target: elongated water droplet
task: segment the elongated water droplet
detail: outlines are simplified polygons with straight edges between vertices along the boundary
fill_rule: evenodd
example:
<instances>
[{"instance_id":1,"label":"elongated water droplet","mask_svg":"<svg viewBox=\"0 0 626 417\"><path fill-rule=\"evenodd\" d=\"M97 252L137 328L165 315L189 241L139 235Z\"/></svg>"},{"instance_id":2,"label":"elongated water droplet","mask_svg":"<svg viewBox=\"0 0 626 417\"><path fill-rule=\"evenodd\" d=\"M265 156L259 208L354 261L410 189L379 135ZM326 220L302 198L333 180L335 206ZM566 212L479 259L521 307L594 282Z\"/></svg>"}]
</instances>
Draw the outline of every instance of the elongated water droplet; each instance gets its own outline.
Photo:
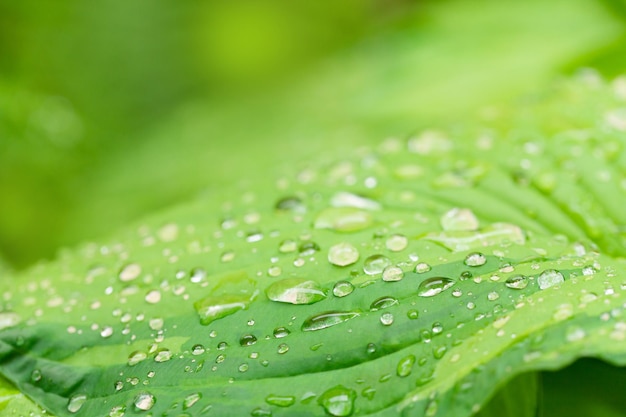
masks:
<instances>
[{"instance_id":1,"label":"elongated water droplet","mask_svg":"<svg viewBox=\"0 0 626 417\"><path fill-rule=\"evenodd\" d=\"M452 279L444 277L433 277L425 280L420 283L418 289L418 295L422 297L431 297L436 295L449 288L454 285L454 281Z\"/></svg>"},{"instance_id":2,"label":"elongated water droplet","mask_svg":"<svg viewBox=\"0 0 626 417\"><path fill-rule=\"evenodd\" d=\"M158 350L155 356L154 361L160 363L168 361L172 358L172 353L170 350L166 349L162 349Z\"/></svg>"},{"instance_id":3,"label":"elongated water droplet","mask_svg":"<svg viewBox=\"0 0 626 417\"><path fill-rule=\"evenodd\" d=\"M109 411L108 417L124 417L126 411L126 407L122 405L118 405L111 408L110 413Z\"/></svg>"},{"instance_id":4,"label":"elongated water droplet","mask_svg":"<svg viewBox=\"0 0 626 417\"><path fill-rule=\"evenodd\" d=\"M140 351L136 351L132 353L131 353L128 358L128 364L129 366L133 366L146 359L148 355L144 352Z\"/></svg>"},{"instance_id":5,"label":"elongated water droplet","mask_svg":"<svg viewBox=\"0 0 626 417\"><path fill-rule=\"evenodd\" d=\"M359 316L359 312L349 311L330 311L307 318L302 325L302 331L314 331L324 329L344 322Z\"/></svg>"},{"instance_id":6,"label":"elongated water droplet","mask_svg":"<svg viewBox=\"0 0 626 417\"><path fill-rule=\"evenodd\" d=\"M341 385L338 385L326 391L318 398L318 402L325 410L330 415L336 417L346 417L351 415L354 410L354 402L356 398L356 392Z\"/></svg>"},{"instance_id":7,"label":"elongated water droplet","mask_svg":"<svg viewBox=\"0 0 626 417\"><path fill-rule=\"evenodd\" d=\"M473 267L480 266L484 265L487 261L487 260L484 254L478 252L474 252L467 255L464 261L465 265Z\"/></svg>"},{"instance_id":8,"label":"elongated water droplet","mask_svg":"<svg viewBox=\"0 0 626 417\"><path fill-rule=\"evenodd\" d=\"M268 404L280 407L288 407L294 404L296 399L294 396L277 395L271 394L264 399Z\"/></svg>"},{"instance_id":9,"label":"elongated water droplet","mask_svg":"<svg viewBox=\"0 0 626 417\"><path fill-rule=\"evenodd\" d=\"M337 297L344 297L350 294L354 291L354 285L347 281L338 281L333 287L333 295Z\"/></svg>"},{"instance_id":10,"label":"elongated water droplet","mask_svg":"<svg viewBox=\"0 0 626 417\"><path fill-rule=\"evenodd\" d=\"M198 392L199 393L193 393L186 396L183 402L183 410L187 410L193 406L202 398L202 394Z\"/></svg>"},{"instance_id":11,"label":"elongated water droplet","mask_svg":"<svg viewBox=\"0 0 626 417\"><path fill-rule=\"evenodd\" d=\"M293 196L288 196L290 197L285 197L277 201L275 208L280 211L288 211L296 213L303 213L306 211L306 207L303 202L299 197Z\"/></svg>"},{"instance_id":12,"label":"elongated water droplet","mask_svg":"<svg viewBox=\"0 0 626 417\"><path fill-rule=\"evenodd\" d=\"M67 406L67 410L71 413L77 413L82 407L87 400L87 395L83 394L77 394L75 395L74 395L70 398Z\"/></svg>"},{"instance_id":13,"label":"elongated water droplet","mask_svg":"<svg viewBox=\"0 0 626 417\"><path fill-rule=\"evenodd\" d=\"M273 336L276 338L282 338L287 337L290 333L290 332L287 328L283 327L276 327L273 332Z\"/></svg>"},{"instance_id":14,"label":"elongated water droplet","mask_svg":"<svg viewBox=\"0 0 626 417\"><path fill-rule=\"evenodd\" d=\"M397 299L393 297L389 296L379 297L378 299L371 303L370 307L370 311L376 311L378 310L387 308L398 304L399 303Z\"/></svg>"},{"instance_id":15,"label":"elongated water droplet","mask_svg":"<svg viewBox=\"0 0 626 417\"><path fill-rule=\"evenodd\" d=\"M399 234L395 234L386 239L385 245L387 249L393 252L399 252L405 249L408 245L408 240L406 236Z\"/></svg>"},{"instance_id":16,"label":"elongated water droplet","mask_svg":"<svg viewBox=\"0 0 626 417\"><path fill-rule=\"evenodd\" d=\"M146 392L142 392L135 397L134 402L135 407L139 410L144 411L148 411L153 407L156 402L156 398L150 393Z\"/></svg>"},{"instance_id":17,"label":"elongated water droplet","mask_svg":"<svg viewBox=\"0 0 626 417\"><path fill-rule=\"evenodd\" d=\"M350 207L338 207L334 208L328 208L319 213L314 222L314 227L317 229L329 229L341 232L353 232L362 230L372 225L373 221L372 215L368 212L358 209Z\"/></svg>"},{"instance_id":18,"label":"elongated water droplet","mask_svg":"<svg viewBox=\"0 0 626 417\"><path fill-rule=\"evenodd\" d=\"M246 309L250 301L250 297L241 295L223 295L219 296L208 296L194 303L194 306L198 314L203 325L207 325L216 320L234 313L240 310Z\"/></svg>"},{"instance_id":19,"label":"elongated water droplet","mask_svg":"<svg viewBox=\"0 0 626 417\"><path fill-rule=\"evenodd\" d=\"M538 286L539 284L540 289L546 289L564 282L564 278L562 274L558 271L551 269L543 271L538 277L537 280Z\"/></svg>"},{"instance_id":20,"label":"elongated water droplet","mask_svg":"<svg viewBox=\"0 0 626 417\"><path fill-rule=\"evenodd\" d=\"M288 278L272 283L266 290L266 295L270 300L278 302L294 304L312 304L320 301L326 298L326 294L315 281L297 278Z\"/></svg>"},{"instance_id":21,"label":"elongated water droplet","mask_svg":"<svg viewBox=\"0 0 626 417\"><path fill-rule=\"evenodd\" d=\"M528 283L528 277L527 277L523 275L514 275L516 276L509 277L505 282L506 287L514 289L523 289L527 287Z\"/></svg>"},{"instance_id":22,"label":"elongated water droplet","mask_svg":"<svg viewBox=\"0 0 626 417\"><path fill-rule=\"evenodd\" d=\"M441 225L444 231L473 231L478 229L479 223L475 215L470 209L462 208L453 208L443 215L440 220Z\"/></svg>"},{"instance_id":23,"label":"elongated water droplet","mask_svg":"<svg viewBox=\"0 0 626 417\"><path fill-rule=\"evenodd\" d=\"M368 198L355 194L347 192L338 192L330 199L330 204L334 207L350 207L359 209L370 210L381 210L381 205L377 202Z\"/></svg>"},{"instance_id":24,"label":"elongated water droplet","mask_svg":"<svg viewBox=\"0 0 626 417\"><path fill-rule=\"evenodd\" d=\"M391 265L391 260L383 255L377 254L369 257L364 261L363 270L367 275L374 275L382 273L384 269Z\"/></svg>"},{"instance_id":25,"label":"elongated water droplet","mask_svg":"<svg viewBox=\"0 0 626 417\"><path fill-rule=\"evenodd\" d=\"M390 282L400 281L404 276L404 272L403 271L400 267L396 266L388 266L383 270L382 277L383 281Z\"/></svg>"},{"instance_id":26,"label":"elongated water droplet","mask_svg":"<svg viewBox=\"0 0 626 417\"><path fill-rule=\"evenodd\" d=\"M328 259L331 264L339 266L347 266L353 264L358 261L359 257L359 253L357 249L352 245L348 243L344 242L332 246L329 250L328 255Z\"/></svg>"},{"instance_id":27,"label":"elongated water droplet","mask_svg":"<svg viewBox=\"0 0 626 417\"><path fill-rule=\"evenodd\" d=\"M410 375L416 360L416 357L413 355L408 355L400 360L397 365L396 373L400 377L406 377Z\"/></svg>"}]
</instances>

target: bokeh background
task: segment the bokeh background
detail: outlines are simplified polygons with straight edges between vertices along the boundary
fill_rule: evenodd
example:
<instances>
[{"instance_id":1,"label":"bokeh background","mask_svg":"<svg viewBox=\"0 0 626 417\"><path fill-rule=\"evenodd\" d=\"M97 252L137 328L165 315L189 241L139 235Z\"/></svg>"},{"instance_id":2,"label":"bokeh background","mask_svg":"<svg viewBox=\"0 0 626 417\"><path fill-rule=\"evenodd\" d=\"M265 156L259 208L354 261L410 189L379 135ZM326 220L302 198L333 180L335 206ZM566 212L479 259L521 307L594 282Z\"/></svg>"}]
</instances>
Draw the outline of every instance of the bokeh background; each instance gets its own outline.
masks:
<instances>
[{"instance_id":1,"label":"bokeh background","mask_svg":"<svg viewBox=\"0 0 626 417\"><path fill-rule=\"evenodd\" d=\"M419 128L478 117L490 106L535 94L557 77L591 66L610 78L626 68L626 2L622 0L418 0L327 0L283 2L278 0L188 1L103 0L97 3L74 0L60 1L0 0L0 258L5 267L22 270L40 259L52 258L59 248L102 236L146 214L189 199L206 188L226 184L246 176L262 176L270 166L318 157L331 148L349 149L390 136L405 136Z\"/></svg>"}]
</instances>

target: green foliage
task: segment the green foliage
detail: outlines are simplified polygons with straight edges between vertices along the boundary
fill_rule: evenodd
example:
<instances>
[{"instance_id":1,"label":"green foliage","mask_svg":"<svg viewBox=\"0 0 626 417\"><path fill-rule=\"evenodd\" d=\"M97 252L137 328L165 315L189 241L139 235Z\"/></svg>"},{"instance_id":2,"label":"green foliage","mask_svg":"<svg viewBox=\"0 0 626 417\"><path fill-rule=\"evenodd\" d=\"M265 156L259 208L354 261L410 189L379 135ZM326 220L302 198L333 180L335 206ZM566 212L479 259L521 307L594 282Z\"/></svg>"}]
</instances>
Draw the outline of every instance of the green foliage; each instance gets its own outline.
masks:
<instances>
[{"instance_id":1,"label":"green foliage","mask_svg":"<svg viewBox=\"0 0 626 417\"><path fill-rule=\"evenodd\" d=\"M521 416L534 416L540 404L535 371L561 368L582 357L593 356L617 365L626 365L623 272L626 268L624 194L626 126L624 78L607 84L593 72L561 83L549 96L480 124L445 130L426 129L404 140L391 138L373 146L352 147L349 152L334 151L303 162L294 161L238 183L219 186L194 201L153 216L104 242L88 244L0 283L3 297L0 315L0 371L17 388L57 416L131 415L196 416L208 415L467 416L480 412L487 417L506 407ZM9 396L18 393L5 384ZM8 407L0 415L14 416Z\"/></svg>"}]
</instances>

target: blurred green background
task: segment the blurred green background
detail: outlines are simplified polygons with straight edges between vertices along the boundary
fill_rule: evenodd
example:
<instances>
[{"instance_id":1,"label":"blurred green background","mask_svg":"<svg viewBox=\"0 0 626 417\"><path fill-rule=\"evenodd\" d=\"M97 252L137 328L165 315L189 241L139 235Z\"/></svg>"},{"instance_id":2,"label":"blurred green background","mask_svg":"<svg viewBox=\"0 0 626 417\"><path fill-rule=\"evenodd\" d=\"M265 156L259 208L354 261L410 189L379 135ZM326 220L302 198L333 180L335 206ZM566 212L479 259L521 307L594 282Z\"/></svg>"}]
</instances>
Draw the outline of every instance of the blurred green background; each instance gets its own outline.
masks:
<instances>
[{"instance_id":1,"label":"blurred green background","mask_svg":"<svg viewBox=\"0 0 626 417\"><path fill-rule=\"evenodd\" d=\"M189 198L207 187L217 187L241 178L261 176L269 167L317 157L332 147L346 150L393 135L404 136L421 127L478 117L484 108L538 91L556 77L588 65L611 77L626 67L626 1L616 0L531 0L523 2L499 0L462 1L358 0L295 2L241 0L236 2L200 1L177 2L104 0L96 4L71 0L65 2L0 0L0 260L7 267L22 269L42 258L52 258L58 248L98 237L150 212Z\"/></svg>"}]
</instances>

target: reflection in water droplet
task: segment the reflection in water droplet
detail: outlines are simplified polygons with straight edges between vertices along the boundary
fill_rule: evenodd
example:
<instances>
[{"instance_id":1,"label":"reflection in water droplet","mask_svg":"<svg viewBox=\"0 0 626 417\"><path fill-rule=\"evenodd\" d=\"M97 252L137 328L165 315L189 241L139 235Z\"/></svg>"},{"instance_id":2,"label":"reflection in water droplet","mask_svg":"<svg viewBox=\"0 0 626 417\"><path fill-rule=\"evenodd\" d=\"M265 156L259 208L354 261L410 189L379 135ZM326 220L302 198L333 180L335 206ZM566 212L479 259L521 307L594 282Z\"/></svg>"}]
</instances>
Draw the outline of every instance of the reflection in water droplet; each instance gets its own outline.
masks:
<instances>
[{"instance_id":1,"label":"reflection in water droplet","mask_svg":"<svg viewBox=\"0 0 626 417\"><path fill-rule=\"evenodd\" d=\"M441 225L444 231L474 231L478 229L479 223L474 213L470 209L454 208L443 214L440 220Z\"/></svg>"},{"instance_id":2,"label":"reflection in water droplet","mask_svg":"<svg viewBox=\"0 0 626 417\"><path fill-rule=\"evenodd\" d=\"M77 413L82 407L87 400L87 396L84 394L77 394L75 395L74 395L70 398L67 406L67 410L71 413Z\"/></svg>"},{"instance_id":3,"label":"reflection in water droplet","mask_svg":"<svg viewBox=\"0 0 626 417\"><path fill-rule=\"evenodd\" d=\"M464 261L465 265L473 267L480 266L484 265L487 261L487 260L484 254L478 252L474 252L467 255Z\"/></svg>"},{"instance_id":4,"label":"reflection in water droplet","mask_svg":"<svg viewBox=\"0 0 626 417\"><path fill-rule=\"evenodd\" d=\"M386 326L392 325L394 321L394 317L392 313L386 312L381 315L380 320L381 323Z\"/></svg>"},{"instance_id":5,"label":"reflection in water droplet","mask_svg":"<svg viewBox=\"0 0 626 417\"><path fill-rule=\"evenodd\" d=\"M290 333L290 332L287 328L283 327L276 327L273 332L273 336L276 338L282 338L287 337Z\"/></svg>"},{"instance_id":6,"label":"reflection in water droplet","mask_svg":"<svg viewBox=\"0 0 626 417\"><path fill-rule=\"evenodd\" d=\"M328 256L328 260L331 264L339 266L347 266L355 263L359 258L359 253L357 249L353 245L343 242L338 244L334 245L329 249Z\"/></svg>"},{"instance_id":7,"label":"reflection in water droplet","mask_svg":"<svg viewBox=\"0 0 626 417\"><path fill-rule=\"evenodd\" d=\"M131 263L122 268L119 274L119 280L123 282L127 282L131 281L135 279L140 275L142 270L140 265L135 263Z\"/></svg>"},{"instance_id":8,"label":"reflection in water droplet","mask_svg":"<svg viewBox=\"0 0 626 417\"><path fill-rule=\"evenodd\" d=\"M142 392L135 397L134 402L135 407L139 410L143 411L147 411L151 409L154 405L157 399L151 394L147 392Z\"/></svg>"},{"instance_id":9,"label":"reflection in water droplet","mask_svg":"<svg viewBox=\"0 0 626 417\"><path fill-rule=\"evenodd\" d=\"M199 393L193 393L186 396L183 402L183 410L187 410L193 406L202 398L202 394L198 392Z\"/></svg>"},{"instance_id":10,"label":"reflection in water droplet","mask_svg":"<svg viewBox=\"0 0 626 417\"><path fill-rule=\"evenodd\" d=\"M391 265L391 260L383 255L377 254L369 257L364 261L363 270L367 275L374 275L382 273L384 269Z\"/></svg>"},{"instance_id":11,"label":"reflection in water droplet","mask_svg":"<svg viewBox=\"0 0 626 417\"><path fill-rule=\"evenodd\" d=\"M385 245L387 249L393 252L399 252L405 249L408 245L408 240L406 236L399 234L395 234L386 239Z\"/></svg>"},{"instance_id":12,"label":"reflection in water droplet","mask_svg":"<svg viewBox=\"0 0 626 417\"><path fill-rule=\"evenodd\" d=\"M414 320L418 318L419 316L419 314L417 310L412 309L407 312L407 317L412 320Z\"/></svg>"},{"instance_id":13,"label":"reflection in water droplet","mask_svg":"<svg viewBox=\"0 0 626 417\"><path fill-rule=\"evenodd\" d=\"M400 267L396 266L388 266L383 270L382 277L383 281L390 282L400 281L404 276L404 272L403 271Z\"/></svg>"},{"instance_id":14,"label":"reflection in water droplet","mask_svg":"<svg viewBox=\"0 0 626 417\"><path fill-rule=\"evenodd\" d=\"M328 208L319 213L314 222L314 227L317 229L330 229L341 232L353 232L368 228L373 222L372 215L368 212L350 207L338 207L334 208Z\"/></svg>"},{"instance_id":15,"label":"reflection in water droplet","mask_svg":"<svg viewBox=\"0 0 626 417\"><path fill-rule=\"evenodd\" d=\"M527 287L528 283L528 277L527 277L523 275L514 275L516 276L509 277L505 282L506 287L514 289L523 289Z\"/></svg>"},{"instance_id":16,"label":"reflection in water droplet","mask_svg":"<svg viewBox=\"0 0 626 417\"><path fill-rule=\"evenodd\" d=\"M540 289L546 289L564 282L564 278L562 274L555 270L551 269L543 271L538 277L537 280L538 286L539 284Z\"/></svg>"},{"instance_id":17,"label":"reflection in water droplet","mask_svg":"<svg viewBox=\"0 0 626 417\"><path fill-rule=\"evenodd\" d=\"M243 336L240 338L240 345L243 346L249 346L253 345L257 342L257 338L253 335L252 334L248 334Z\"/></svg>"},{"instance_id":18,"label":"reflection in water droplet","mask_svg":"<svg viewBox=\"0 0 626 417\"><path fill-rule=\"evenodd\" d=\"M449 288L454 285L454 280L444 277L433 277L425 280L420 283L418 289L418 295L422 297L431 297L436 295Z\"/></svg>"},{"instance_id":19,"label":"reflection in water droplet","mask_svg":"<svg viewBox=\"0 0 626 417\"><path fill-rule=\"evenodd\" d=\"M488 294L488 300L493 301L498 300L500 296L498 292L493 291Z\"/></svg>"},{"instance_id":20,"label":"reflection in water droplet","mask_svg":"<svg viewBox=\"0 0 626 417\"><path fill-rule=\"evenodd\" d=\"M288 407L294 404L296 399L294 396L277 395L271 394L264 399L268 404L280 407Z\"/></svg>"},{"instance_id":21,"label":"reflection in water droplet","mask_svg":"<svg viewBox=\"0 0 626 417\"><path fill-rule=\"evenodd\" d=\"M284 303L297 304L312 304L320 301L326 298L326 294L315 281L297 278L288 278L272 283L266 290L266 295L270 300Z\"/></svg>"},{"instance_id":22,"label":"reflection in water droplet","mask_svg":"<svg viewBox=\"0 0 626 417\"><path fill-rule=\"evenodd\" d=\"M389 296L383 296L372 302L370 306L370 311L376 311L378 310L387 308L398 304L399 302L396 298Z\"/></svg>"},{"instance_id":23,"label":"reflection in water droplet","mask_svg":"<svg viewBox=\"0 0 626 417\"><path fill-rule=\"evenodd\" d=\"M302 331L314 331L324 329L344 322L359 316L359 312L349 311L330 311L307 318L302 325Z\"/></svg>"},{"instance_id":24,"label":"reflection in water droplet","mask_svg":"<svg viewBox=\"0 0 626 417\"><path fill-rule=\"evenodd\" d=\"M126 407L122 405L118 405L111 408L110 413L109 411L108 417L124 417L126 411Z\"/></svg>"},{"instance_id":25,"label":"reflection in water droplet","mask_svg":"<svg viewBox=\"0 0 626 417\"><path fill-rule=\"evenodd\" d=\"M219 296L208 296L194 303L194 306L201 320L201 324L207 325L216 320L234 313L240 310L246 309L250 301L250 296L236 295L223 295Z\"/></svg>"},{"instance_id":26,"label":"reflection in water droplet","mask_svg":"<svg viewBox=\"0 0 626 417\"><path fill-rule=\"evenodd\" d=\"M354 285L347 281L338 281L333 287L333 295L337 297L344 297L350 294L354 291Z\"/></svg>"},{"instance_id":27,"label":"reflection in water droplet","mask_svg":"<svg viewBox=\"0 0 626 417\"><path fill-rule=\"evenodd\" d=\"M199 344L197 344L192 347L192 352L191 350L192 355L197 356L202 354L205 353L206 350L203 345Z\"/></svg>"},{"instance_id":28,"label":"reflection in water droplet","mask_svg":"<svg viewBox=\"0 0 626 417\"><path fill-rule=\"evenodd\" d=\"M416 360L416 357L413 355L408 355L400 360L397 365L396 372L399 377L406 377L410 375Z\"/></svg>"},{"instance_id":29,"label":"reflection in water droplet","mask_svg":"<svg viewBox=\"0 0 626 417\"><path fill-rule=\"evenodd\" d=\"M356 392L341 385L338 385L326 391L318 398L318 402L325 410L330 415L336 417L346 417L351 415L354 410L354 403L356 396Z\"/></svg>"},{"instance_id":30,"label":"reflection in water droplet","mask_svg":"<svg viewBox=\"0 0 626 417\"><path fill-rule=\"evenodd\" d=\"M101 337L106 338L111 337L113 334L113 328L109 326L107 326L103 328L100 333Z\"/></svg>"}]
</instances>

